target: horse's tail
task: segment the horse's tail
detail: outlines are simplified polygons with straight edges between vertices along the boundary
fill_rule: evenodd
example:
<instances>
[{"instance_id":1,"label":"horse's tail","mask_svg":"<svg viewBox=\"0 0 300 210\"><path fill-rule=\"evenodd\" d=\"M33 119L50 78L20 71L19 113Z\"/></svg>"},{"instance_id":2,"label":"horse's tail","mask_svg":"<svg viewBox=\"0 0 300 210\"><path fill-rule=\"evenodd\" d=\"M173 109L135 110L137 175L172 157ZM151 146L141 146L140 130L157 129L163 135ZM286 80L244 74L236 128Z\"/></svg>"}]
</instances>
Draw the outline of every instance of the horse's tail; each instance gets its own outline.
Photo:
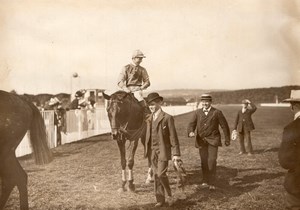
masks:
<instances>
[{"instance_id":1,"label":"horse's tail","mask_svg":"<svg viewBox=\"0 0 300 210\"><path fill-rule=\"evenodd\" d=\"M46 128L44 122L44 121L40 112L31 102L28 103L32 110L33 114L33 118L30 127L30 139L36 164L45 164L51 162L53 158L50 150L47 143L47 139Z\"/></svg>"}]
</instances>

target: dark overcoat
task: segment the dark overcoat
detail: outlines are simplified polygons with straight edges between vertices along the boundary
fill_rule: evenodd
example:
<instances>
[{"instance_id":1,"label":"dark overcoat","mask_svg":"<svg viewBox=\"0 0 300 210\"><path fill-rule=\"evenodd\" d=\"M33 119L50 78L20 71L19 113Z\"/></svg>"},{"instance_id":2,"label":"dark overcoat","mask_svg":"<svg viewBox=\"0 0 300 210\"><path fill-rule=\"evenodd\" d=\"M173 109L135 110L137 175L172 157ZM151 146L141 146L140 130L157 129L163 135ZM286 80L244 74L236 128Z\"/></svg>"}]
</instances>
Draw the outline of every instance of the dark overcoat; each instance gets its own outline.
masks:
<instances>
[{"instance_id":1,"label":"dark overcoat","mask_svg":"<svg viewBox=\"0 0 300 210\"><path fill-rule=\"evenodd\" d=\"M234 130L237 130L238 132L242 132L243 130L247 132L247 131L251 131L255 129L255 127L251 116L257 109L257 107L253 104L251 104L252 108L250 109L246 109L246 110L243 114L242 110L239 110L236 117L234 125Z\"/></svg>"},{"instance_id":2,"label":"dark overcoat","mask_svg":"<svg viewBox=\"0 0 300 210\"><path fill-rule=\"evenodd\" d=\"M285 127L283 133L282 140L279 151L278 155L279 157L279 162L282 167L288 170L288 172L285 177L284 186L288 193L289 193L299 198L300 198L300 118L298 118L292 122Z\"/></svg>"},{"instance_id":3,"label":"dark overcoat","mask_svg":"<svg viewBox=\"0 0 300 210\"><path fill-rule=\"evenodd\" d=\"M172 155L175 156L180 156L180 151L179 142L176 130L174 123L174 118L170 115L162 111L161 111L157 118L156 128L154 129L157 133L159 140L159 160L164 161L172 160L171 159ZM151 153L151 132L152 130L151 125L151 121L147 121L147 127L145 143L145 156L146 158L149 153ZM152 120L152 115L151 118Z\"/></svg>"},{"instance_id":4,"label":"dark overcoat","mask_svg":"<svg viewBox=\"0 0 300 210\"><path fill-rule=\"evenodd\" d=\"M202 109L195 110L187 128L188 134L193 131L194 133L196 129L196 137L195 146L196 148L200 148L203 144L209 143L210 145L217 146L222 146L221 139L221 135L219 129L220 125L224 133L225 141L231 142L230 141L230 132L228 124L226 119L221 111L213 107L212 107L206 116Z\"/></svg>"}]
</instances>

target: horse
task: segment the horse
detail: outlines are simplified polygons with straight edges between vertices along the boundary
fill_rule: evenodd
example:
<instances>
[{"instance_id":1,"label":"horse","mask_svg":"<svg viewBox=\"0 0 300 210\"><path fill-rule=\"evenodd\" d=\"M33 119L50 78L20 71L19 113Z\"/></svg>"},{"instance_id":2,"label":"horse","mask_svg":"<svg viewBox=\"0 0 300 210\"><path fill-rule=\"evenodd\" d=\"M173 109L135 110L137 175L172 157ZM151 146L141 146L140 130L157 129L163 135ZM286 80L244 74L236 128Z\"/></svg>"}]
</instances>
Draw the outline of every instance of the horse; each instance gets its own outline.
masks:
<instances>
[{"instance_id":1,"label":"horse","mask_svg":"<svg viewBox=\"0 0 300 210\"><path fill-rule=\"evenodd\" d=\"M0 210L4 208L7 201L14 187L17 186L19 192L20 206L20 210L28 210L28 203L27 174L22 167L16 158L15 151L17 147L22 140L28 130L30 131L30 139L36 164L45 164L52 161L52 154L48 147L46 132L44 121L37 107L33 104L20 96L13 93L9 93L4 91L0 91L0 171L1 185Z\"/></svg>"},{"instance_id":2,"label":"horse","mask_svg":"<svg viewBox=\"0 0 300 210\"><path fill-rule=\"evenodd\" d=\"M127 191L125 187L127 181L126 176L126 165L128 168L128 190L134 193L135 189L133 174L134 157L138 144L139 138L144 145L145 140L146 128L146 123L145 123L143 107L140 106L135 98L132 93L128 93L124 91L118 91L109 96L103 92L104 99L108 100L107 107L107 112L111 127L111 134L113 139L117 140L117 144L119 149L121 158L122 176L122 184L119 190L121 192ZM128 160L126 160L126 140L131 141L127 149L129 153L128 156ZM149 163L150 159L148 156L148 164L149 168L148 173L152 173Z\"/></svg>"}]
</instances>

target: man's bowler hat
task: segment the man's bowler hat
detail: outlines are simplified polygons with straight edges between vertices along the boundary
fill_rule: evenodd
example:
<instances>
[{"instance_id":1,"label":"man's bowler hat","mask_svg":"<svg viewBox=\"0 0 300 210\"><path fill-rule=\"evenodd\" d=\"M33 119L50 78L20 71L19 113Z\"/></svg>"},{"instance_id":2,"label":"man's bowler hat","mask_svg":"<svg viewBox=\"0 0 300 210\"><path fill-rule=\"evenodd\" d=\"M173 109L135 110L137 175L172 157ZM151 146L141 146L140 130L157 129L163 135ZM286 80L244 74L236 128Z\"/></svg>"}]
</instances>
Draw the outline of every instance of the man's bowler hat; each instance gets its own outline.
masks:
<instances>
[{"instance_id":1,"label":"man's bowler hat","mask_svg":"<svg viewBox=\"0 0 300 210\"><path fill-rule=\"evenodd\" d=\"M152 93L151 93L147 96L146 100L148 104L149 103L155 100L160 99L158 100L163 101L163 97L161 97L158 93L154 92Z\"/></svg>"}]
</instances>

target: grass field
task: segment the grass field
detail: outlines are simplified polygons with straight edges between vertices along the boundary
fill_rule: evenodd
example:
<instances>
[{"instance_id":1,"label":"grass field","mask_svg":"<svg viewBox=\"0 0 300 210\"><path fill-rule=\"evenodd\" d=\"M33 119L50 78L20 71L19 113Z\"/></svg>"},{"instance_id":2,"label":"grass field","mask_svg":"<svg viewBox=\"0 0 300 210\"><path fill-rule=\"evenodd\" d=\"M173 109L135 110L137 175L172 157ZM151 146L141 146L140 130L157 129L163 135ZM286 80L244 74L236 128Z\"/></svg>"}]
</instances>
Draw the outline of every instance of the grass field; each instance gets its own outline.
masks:
<instances>
[{"instance_id":1,"label":"grass field","mask_svg":"<svg viewBox=\"0 0 300 210\"><path fill-rule=\"evenodd\" d=\"M198 189L201 179L200 160L198 151L194 146L194 139L187 138L186 127L191 114L180 115L175 118L177 130L180 141L183 161L188 174L184 193L176 189L175 174L170 167L169 176L172 190L178 199L174 207L164 208L162 209L200 209L204 210L229 209L265 209L279 210L284 209L284 189L282 185L285 172L278 164L277 154L281 139L282 128L293 118L289 108L259 108L253 117L256 128L252 135L255 154L252 156L238 155L238 141L233 142L229 147L222 146L219 150L217 173L217 190L213 192L203 189ZM135 160L134 172L136 188L136 193L127 192L123 193L116 192L121 182L119 153L115 141L111 140L110 135L102 135L52 149L56 157L53 162L44 166L36 166L31 158L23 158L21 162L28 174L29 201L30 209L42 210L51 209L55 210L64 209L152 209L155 203L155 198L153 192L153 185L144 185L147 169L147 162L143 157L143 147L139 144ZM239 107L219 106L228 120L231 130L235 116ZM7 209L18 209L18 194L16 188L7 203Z\"/></svg>"}]
</instances>

